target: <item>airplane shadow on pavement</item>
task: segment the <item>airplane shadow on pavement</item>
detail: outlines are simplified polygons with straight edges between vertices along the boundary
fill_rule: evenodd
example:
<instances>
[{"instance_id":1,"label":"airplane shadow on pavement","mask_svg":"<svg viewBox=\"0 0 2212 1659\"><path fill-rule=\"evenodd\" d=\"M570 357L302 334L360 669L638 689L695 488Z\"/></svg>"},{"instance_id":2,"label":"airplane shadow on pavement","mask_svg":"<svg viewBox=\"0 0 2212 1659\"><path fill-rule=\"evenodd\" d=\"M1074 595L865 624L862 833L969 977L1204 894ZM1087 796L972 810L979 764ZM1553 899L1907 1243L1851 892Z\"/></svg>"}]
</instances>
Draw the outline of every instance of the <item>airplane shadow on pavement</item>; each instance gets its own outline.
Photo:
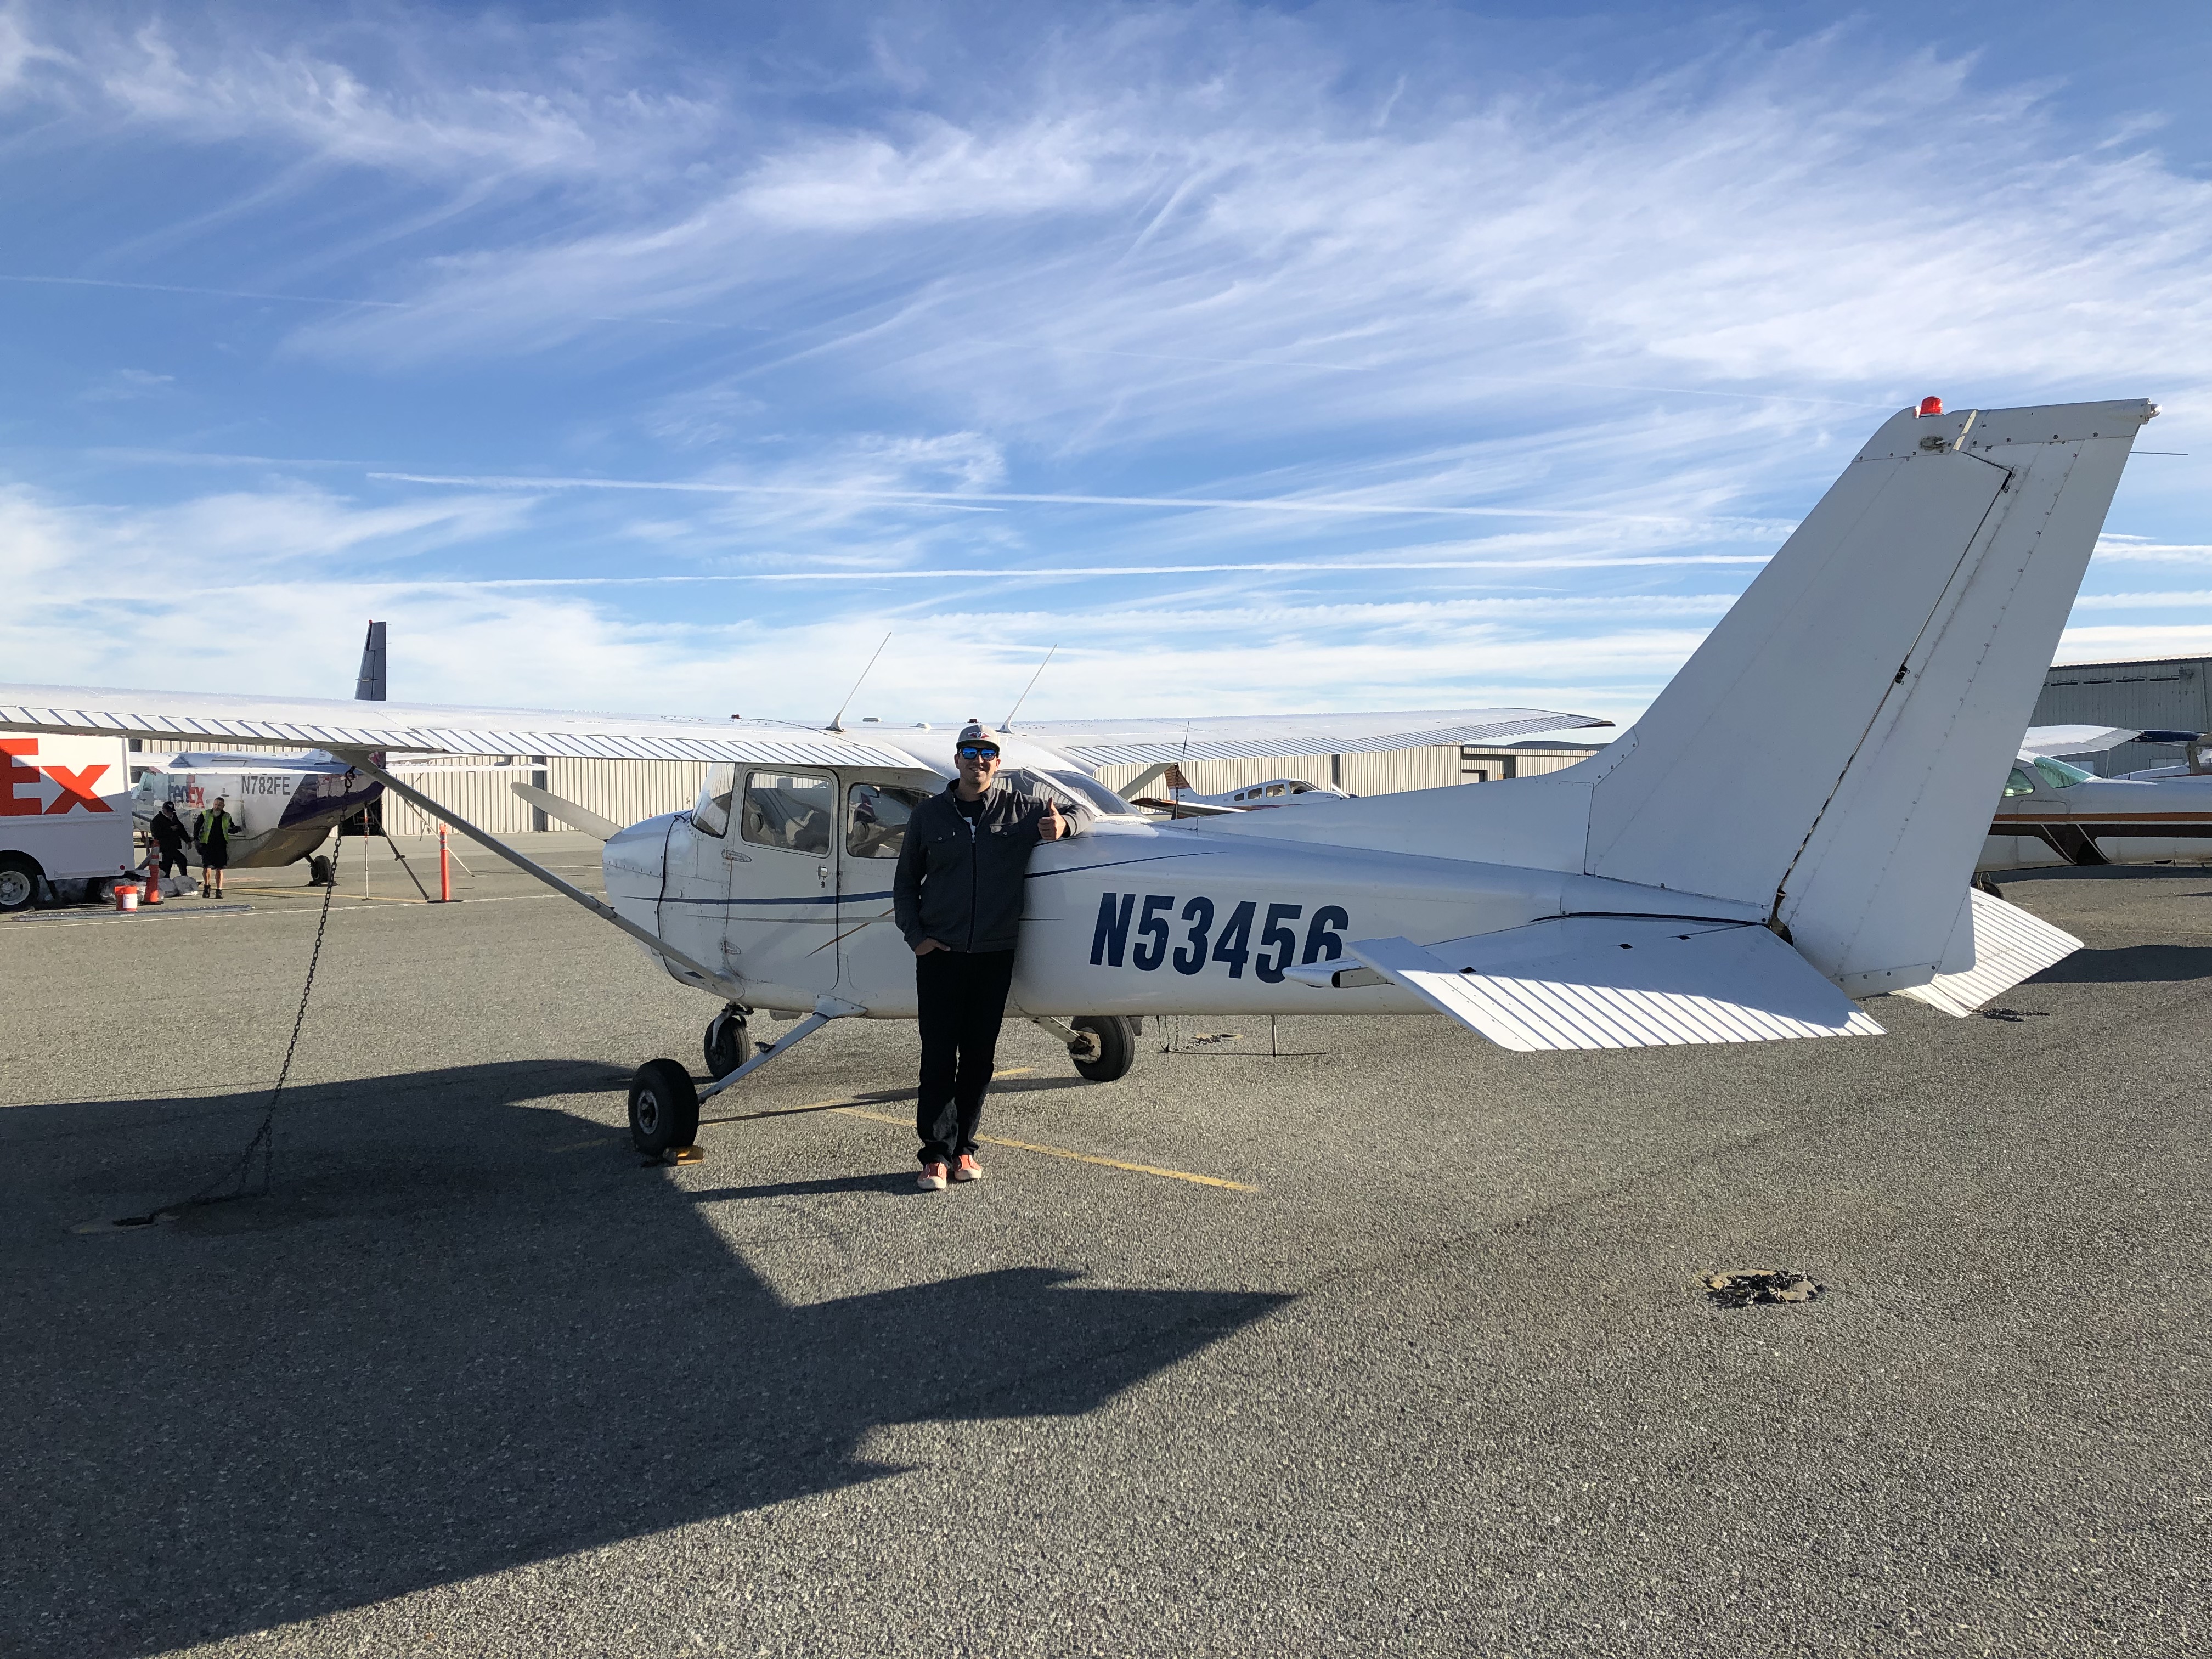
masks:
<instances>
[{"instance_id":1,"label":"airplane shadow on pavement","mask_svg":"<svg viewBox=\"0 0 2212 1659\"><path fill-rule=\"evenodd\" d=\"M860 1455L878 1425L1080 1414L1264 1316L1284 1298L1243 1292L1084 1288L1054 1268L1008 1267L798 1307L784 1304L701 1218L696 1198L847 1192L912 1204L901 1179L872 1176L694 1195L638 1163L620 1133L526 1101L611 1085L611 1067L540 1063L481 1066L299 1091L271 1198L203 1209L169 1224L29 1246L8 1274L0 1313L13 1333L0 1376L0 1466L8 1470L0 1650L15 1659L150 1653L251 1631L899 1472ZM258 1094L205 1101L187 1147L144 1148L163 1176L203 1176L257 1120ZM94 1127L125 1103L70 1109Z\"/></svg>"},{"instance_id":2,"label":"airplane shadow on pavement","mask_svg":"<svg viewBox=\"0 0 2212 1659\"><path fill-rule=\"evenodd\" d=\"M2140 983L2192 981L2212 977L2212 946L2160 944L2153 944L2100 949L2087 948L2075 951L2024 981L2028 984Z\"/></svg>"}]
</instances>

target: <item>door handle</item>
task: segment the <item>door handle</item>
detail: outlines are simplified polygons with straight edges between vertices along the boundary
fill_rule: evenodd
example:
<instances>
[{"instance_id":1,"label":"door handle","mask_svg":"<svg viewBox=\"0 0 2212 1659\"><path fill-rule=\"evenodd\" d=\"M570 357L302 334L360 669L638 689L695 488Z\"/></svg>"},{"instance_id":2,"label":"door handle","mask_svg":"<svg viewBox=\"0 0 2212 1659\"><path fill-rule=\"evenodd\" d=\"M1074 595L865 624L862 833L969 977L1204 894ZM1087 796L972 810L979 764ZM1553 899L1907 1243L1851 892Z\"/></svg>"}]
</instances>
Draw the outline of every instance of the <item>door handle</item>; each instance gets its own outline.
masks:
<instances>
[{"instance_id":1,"label":"door handle","mask_svg":"<svg viewBox=\"0 0 2212 1659\"><path fill-rule=\"evenodd\" d=\"M817 873L821 884L826 886L829 883L831 872L831 866L825 864L818 866Z\"/></svg>"}]
</instances>

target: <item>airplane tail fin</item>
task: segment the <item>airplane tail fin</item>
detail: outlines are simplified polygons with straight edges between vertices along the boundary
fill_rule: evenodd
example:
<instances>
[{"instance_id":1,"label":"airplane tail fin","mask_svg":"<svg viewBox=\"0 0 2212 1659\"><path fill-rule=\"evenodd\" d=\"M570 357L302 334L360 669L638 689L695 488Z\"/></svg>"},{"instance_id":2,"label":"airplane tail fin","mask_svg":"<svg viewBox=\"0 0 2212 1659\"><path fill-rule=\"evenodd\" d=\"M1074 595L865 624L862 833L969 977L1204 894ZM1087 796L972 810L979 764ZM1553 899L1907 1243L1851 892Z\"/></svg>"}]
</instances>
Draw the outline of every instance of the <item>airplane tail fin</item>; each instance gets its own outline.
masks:
<instances>
[{"instance_id":1,"label":"airplane tail fin","mask_svg":"<svg viewBox=\"0 0 2212 1659\"><path fill-rule=\"evenodd\" d=\"M1584 872L1759 905L1814 965L1854 996L1924 983L1943 965L1964 890L2136 434L2156 408L2134 400L1917 416L1908 410L1886 422L1629 734L1577 769L1590 783Z\"/></svg>"},{"instance_id":2,"label":"airplane tail fin","mask_svg":"<svg viewBox=\"0 0 2212 1659\"><path fill-rule=\"evenodd\" d=\"M355 700L386 701L386 623L372 620L368 626L368 632L357 678Z\"/></svg>"}]
</instances>

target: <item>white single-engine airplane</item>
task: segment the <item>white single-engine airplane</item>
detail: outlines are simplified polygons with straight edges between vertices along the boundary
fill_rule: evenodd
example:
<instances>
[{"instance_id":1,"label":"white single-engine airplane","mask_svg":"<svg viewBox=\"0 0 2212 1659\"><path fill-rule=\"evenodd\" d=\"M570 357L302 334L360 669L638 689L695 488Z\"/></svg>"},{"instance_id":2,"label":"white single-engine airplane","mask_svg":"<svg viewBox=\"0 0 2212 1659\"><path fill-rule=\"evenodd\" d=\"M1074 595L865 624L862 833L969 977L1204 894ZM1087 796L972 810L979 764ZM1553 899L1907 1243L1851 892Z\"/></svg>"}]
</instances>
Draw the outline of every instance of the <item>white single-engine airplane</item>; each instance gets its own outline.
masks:
<instances>
[{"instance_id":1,"label":"white single-engine airplane","mask_svg":"<svg viewBox=\"0 0 2212 1659\"><path fill-rule=\"evenodd\" d=\"M2212 762L2202 733L2077 726L2031 728L2025 736L2003 789L1978 868L1983 872L2045 866L2154 863L2203 864L2212 861ZM2188 763L2106 778L2070 763L2064 757L2099 754L2132 740L2185 745Z\"/></svg>"},{"instance_id":2,"label":"white single-engine airplane","mask_svg":"<svg viewBox=\"0 0 2212 1659\"><path fill-rule=\"evenodd\" d=\"M1496 740L1576 722L1507 710L1486 725L1367 715L1256 721L1029 722L1006 744L1006 767L1097 807L1080 835L1039 848L1032 860L1011 1008L1060 1032L1085 1076L1124 1075L1144 1014L1443 1013L1507 1048L1528 1052L1881 1034L1853 998L1905 990L1959 1014L2077 947L2080 941L1970 887L1978 853L2136 434L2156 409L2136 400L1894 416L1884 422L1633 729L1581 764L1540 777L1160 824L1107 805L1084 765ZM858 735L763 723L635 720L0 686L0 730L121 735L194 733L324 747L639 939L673 976L725 1002L708 1035L712 1082L703 1092L675 1060L648 1060L631 1085L632 1136L648 1154L690 1144L700 1104L836 1018L913 1018L913 959L890 919L891 859L910 805L948 776L951 732L878 727ZM712 762L696 805L623 829L605 844L605 904L425 799L389 770L388 756L544 753ZM811 1011L769 1050L752 1055L742 1021L751 1010ZM1779 761L1750 766L1778 724L1796 735Z\"/></svg>"}]
</instances>

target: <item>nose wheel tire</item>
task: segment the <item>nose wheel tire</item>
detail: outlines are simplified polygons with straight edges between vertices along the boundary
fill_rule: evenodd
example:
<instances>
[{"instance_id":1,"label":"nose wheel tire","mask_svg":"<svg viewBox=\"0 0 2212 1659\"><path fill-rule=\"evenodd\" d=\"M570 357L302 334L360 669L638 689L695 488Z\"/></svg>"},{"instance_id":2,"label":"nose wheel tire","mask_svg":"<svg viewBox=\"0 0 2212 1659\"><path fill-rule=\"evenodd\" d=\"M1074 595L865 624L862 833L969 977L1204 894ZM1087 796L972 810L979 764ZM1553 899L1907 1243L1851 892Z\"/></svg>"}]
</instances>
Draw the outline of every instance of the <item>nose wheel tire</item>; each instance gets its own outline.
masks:
<instances>
[{"instance_id":1,"label":"nose wheel tire","mask_svg":"<svg viewBox=\"0 0 2212 1659\"><path fill-rule=\"evenodd\" d=\"M641 1154L654 1158L694 1144L699 1122L699 1102L696 1086L685 1069L673 1060L657 1059L642 1065L635 1074L629 1094L629 1124L634 1145Z\"/></svg>"},{"instance_id":2,"label":"nose wheel tire","mask_svg":"<svg viewBox=\"0 0 2212 1659\"><path fill-rule=\"evenodd\" d=\"M744 1015L734 1007L726 1007L706 1028L703 1043L703 1057L709 1079L723 1079L753 1056L754 1047Z\"/></svg>"},{"instance_id":3,"label":"nose wheel tire","mask_svg":"<svg viewBox=\"0 0 2212 1659\"><path fill-rule=\"evenodd\" d=\"M1070 1045L1070 1056L1080 1075L1093 1082L1109 1083L1119 1080L1129 1073L1136 1058L1137 1039L1134 1024L1127 1016L1085 1016L1078 1017L1070 1023L1080 1037L1079 1045Z\"/></svg>"}]
</instances>

